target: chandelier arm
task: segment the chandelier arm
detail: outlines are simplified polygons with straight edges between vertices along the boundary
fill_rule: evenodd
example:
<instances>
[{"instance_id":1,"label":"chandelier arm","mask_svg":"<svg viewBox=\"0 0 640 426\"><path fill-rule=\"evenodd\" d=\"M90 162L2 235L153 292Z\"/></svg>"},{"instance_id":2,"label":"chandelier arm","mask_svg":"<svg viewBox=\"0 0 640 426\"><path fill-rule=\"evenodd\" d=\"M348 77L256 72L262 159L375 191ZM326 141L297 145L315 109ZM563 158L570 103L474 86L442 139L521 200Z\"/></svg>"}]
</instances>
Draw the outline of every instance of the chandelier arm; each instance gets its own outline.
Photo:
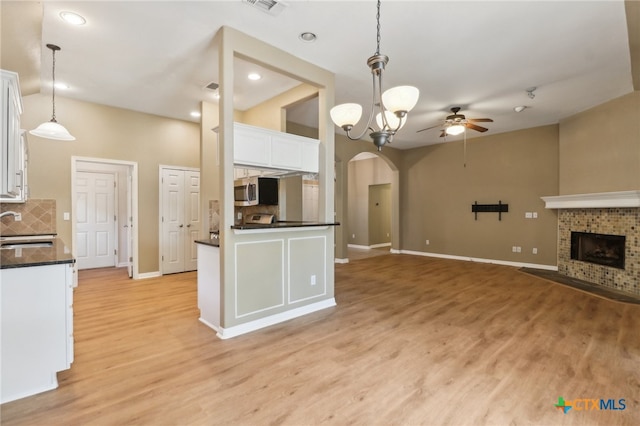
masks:
<instances>
[{"instance_id":1,"label":"chandelier arm","mask_svg":"<svg viewBox=\"0 0 640 426\"><path fill-rule=\"evenodd\" d=\"M372 73L373 92L372 97L371 107L369 117L362 132L357 136L351 136L350 130L346 131L348 138L352 140L358 140L362 138L368 131L374 131L371 125L373 120L374 114L376 95L376 87L375 85L376 81L375 77L375 73Z\"/></svg>"}]
</instances>

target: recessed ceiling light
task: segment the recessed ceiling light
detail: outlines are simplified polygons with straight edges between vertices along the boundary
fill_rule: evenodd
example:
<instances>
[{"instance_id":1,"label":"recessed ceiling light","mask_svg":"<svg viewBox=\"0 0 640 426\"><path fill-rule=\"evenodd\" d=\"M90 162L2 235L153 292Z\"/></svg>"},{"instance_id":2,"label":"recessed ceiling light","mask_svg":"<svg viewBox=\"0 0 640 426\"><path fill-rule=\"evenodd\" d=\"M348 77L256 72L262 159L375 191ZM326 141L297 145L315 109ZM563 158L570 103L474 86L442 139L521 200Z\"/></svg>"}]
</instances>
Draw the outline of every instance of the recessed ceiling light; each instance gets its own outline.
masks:
<instances>
[{"instance_id":1,"label":"recessed ceiling light","mask_svg":"<svg viewBox=\"0 0 640 426\"><path fill-rule=\"evenodd\" d=\"M314 33L310 32L303 32L299 35L299 39L305 42L310 42L308 43L314 42L317 38L317 37Z\"/></svg>"},{"instance_id":2,"label":"recessed ceiling light","mask_svg":"<svg viewBox=\"0 0 640 426\"><path fill-rule=\"evenodd\" d=\"M520 112L521 112L527 108L527 106L526 106L520 105L522 106L518 106L514 107L514 111L519 113Z\"/></svg>"},{"instance_id":3,"label":"recessed ceiling light","mask_svg":"<svg viewBox=\"0 0 640 426\"><path fill-rule=\"evenodd\" d=\"M67 11L64 11L60 13L60 17L66 22L73 25L83 25L86 23L86 19L80 15L76 13Z\"/></svg>"},{"instance_id":4,"label":"recessed ceiling light","mask_svg":"<svg viewBox=\"0 0 640 426\"><path fill-rule=\"evenodd\" d=\"M197 118L201 116L201 113L196 111L194 111L190 113L191 116L195 118Z\"/></svg>"},{"instance_id":5,"label":"recessed ceiling light","mask_svg":"<svg viewBox=\"0 0 640 426\"><path fill-rule=\"evenodd\" d=\"M263 77L260 74L256 73L250 73L247 78L254 81L259 80Z\"/></svg>"}]
</instances>

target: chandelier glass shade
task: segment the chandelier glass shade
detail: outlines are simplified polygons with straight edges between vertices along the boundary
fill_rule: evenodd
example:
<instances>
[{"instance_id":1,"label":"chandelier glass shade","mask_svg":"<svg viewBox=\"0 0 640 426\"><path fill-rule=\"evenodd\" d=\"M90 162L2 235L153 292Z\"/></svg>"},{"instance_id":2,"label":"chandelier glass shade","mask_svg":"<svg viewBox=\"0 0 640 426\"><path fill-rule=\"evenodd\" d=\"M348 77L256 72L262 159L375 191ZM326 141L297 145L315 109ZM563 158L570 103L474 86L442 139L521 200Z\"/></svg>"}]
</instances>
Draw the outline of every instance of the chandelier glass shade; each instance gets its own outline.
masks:
<instances>
[{"instance_id":1,"label":"chandelier glass shade","mask_svg":"<svg viewBox=\"0 0 640 426\"><path fill-rule=\"evenodd\" d=\"M52 77L52 116L50 121L42 123L35 129L28 132L31 134L40 137L49 139L65 141L72 141L76 139L75 137L71 135L67 129L56 121L55 112L55 52L61 50L60 47L52 44L48 44L45 46L52 51L53 58Z\"/></svg>"},{"instance_id":2,"label":"chandelier glass shade","mask_svg":"<svg viewBox=\"0 0 640 426\"><path fill-rule=\"evenodd\" d=\"M345 131L349 139L354 140L361 139L368 130L370 135L379 152L385 144L392 142L393 137L399 129L403 127L406 122L408 112L415 107L419 97L419 90L412 86L398 86L382 92L382 78L385 67L389 59L386 55L380 54L380 0L377 1L377 48L375 54L368 58L367 62L372 74L372 99L369 118L362 132L358 135L353 135L352 131L355 125L360 121L362 114L362 106L354 103L339 104L331 109L330 114L333 122ZM374 116L376 120L377 128L372 127Z\"/></svg>"}]
</instances>

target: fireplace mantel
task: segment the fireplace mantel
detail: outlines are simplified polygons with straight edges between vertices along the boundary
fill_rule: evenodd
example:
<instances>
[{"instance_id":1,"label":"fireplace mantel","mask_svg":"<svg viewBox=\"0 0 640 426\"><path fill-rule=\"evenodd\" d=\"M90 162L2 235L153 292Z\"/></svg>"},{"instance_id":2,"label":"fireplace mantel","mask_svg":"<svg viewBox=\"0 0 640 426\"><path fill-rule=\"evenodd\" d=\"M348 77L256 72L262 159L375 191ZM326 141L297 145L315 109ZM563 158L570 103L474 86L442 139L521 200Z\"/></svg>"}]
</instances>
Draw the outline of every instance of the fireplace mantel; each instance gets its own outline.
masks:
<instances>
[{"instance_id":1,"label":"fireplace mantel","mask_svg":"<svg viewBox=\"0 0 640 426\"><path fill-rule=\"evenodd\" d=\"M578 194L555 196L540 197L545 203L545 208L550 209L592 208L619 208L640 207L640 191L620 191L616 192L610 192L583 194Z\"/></svg>"}]
</instances>

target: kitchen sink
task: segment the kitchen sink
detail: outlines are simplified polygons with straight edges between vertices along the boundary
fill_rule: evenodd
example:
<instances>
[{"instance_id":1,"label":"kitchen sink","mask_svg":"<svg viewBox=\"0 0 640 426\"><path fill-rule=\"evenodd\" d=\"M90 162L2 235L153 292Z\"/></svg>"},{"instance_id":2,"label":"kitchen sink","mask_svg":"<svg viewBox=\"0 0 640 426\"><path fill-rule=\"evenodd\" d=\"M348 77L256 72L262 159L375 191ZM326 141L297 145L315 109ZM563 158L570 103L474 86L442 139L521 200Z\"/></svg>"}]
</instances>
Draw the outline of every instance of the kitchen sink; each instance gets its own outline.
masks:
<instances>
[{"instance_id":1,"label":"kitchen sink","mask_svg":"<svg viewBox=\"0 0 640 426\"><path fill-rule=\"evenodd\" d=\"M4 242L0 244L0 249L9 249L28 248L32 248L53 247L53 241L11 241L9 242Z\"/></svg>"}]
</instances>

